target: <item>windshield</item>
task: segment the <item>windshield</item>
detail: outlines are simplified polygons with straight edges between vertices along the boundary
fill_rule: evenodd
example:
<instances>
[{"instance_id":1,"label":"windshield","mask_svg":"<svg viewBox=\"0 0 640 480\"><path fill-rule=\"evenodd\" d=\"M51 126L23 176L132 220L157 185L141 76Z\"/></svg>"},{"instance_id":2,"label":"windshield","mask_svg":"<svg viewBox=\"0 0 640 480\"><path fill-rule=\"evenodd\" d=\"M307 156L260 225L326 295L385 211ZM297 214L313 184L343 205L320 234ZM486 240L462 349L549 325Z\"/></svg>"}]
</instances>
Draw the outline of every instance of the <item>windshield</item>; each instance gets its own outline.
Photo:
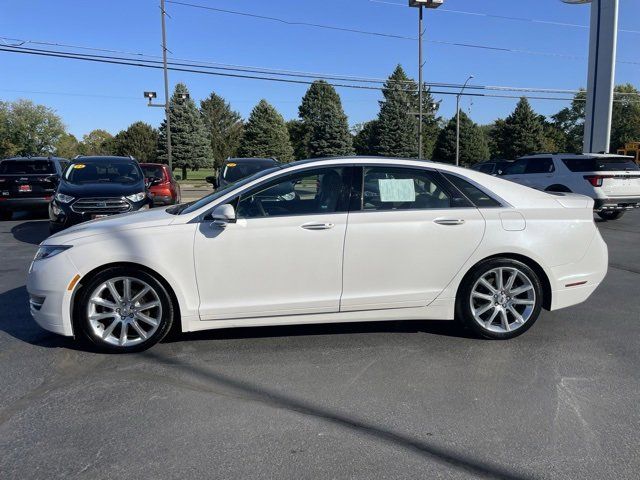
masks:
<instances>
[{"instance_id":1,"label":"windshield","mask_svg":"<svg viewBox=\"0 0 640 480\"><path fill-rule=\"evenodd\" d=\"M636 171L640 169L632 158L621 156L612 156L610 157L589 157L581 158L563 159L564 164L573 172L615 171L624 171L629 170Z\"/></svg>"},{"instance_id":2,"label":"windshield","mask_svg":"<svg viewBox=\"0 0 640 480\"><path fill-rule=\"evenodd\" d=\"M229 162L223 167L222 178L227 182L236 182L260 171L274 166L276 162L272 160L258 160L254 161Z\"/></svg>"},{"instance_id":3,"label":"windshield","mask_svg":"<svg viewBox=\"0 0 640 480\"><path fill-rule=\"evenodd\" d=\"M205 206L209 203L221 197L234 189L242 186L278 170L278 167L274 167L260 171L242 180L219 189L208 195L196 201L180 204L166 210L169 213L177 215L191 213Z\"/></svg>"},{"instance_id":4,"label":"windshield","mask_svg":"<svg viewBox=\"0 0 640 480\"><path fill-rule=\"evenodd\" d=\"M7 160L0 163L0 174L20 174L24 175L51 174L55 173L55 169L53 163L49 160Z\"/></svg>"},{"instance_id":5,"label":"windshield","mask_svg":"<svg viewBox=\"0 0 640 480\"><path fill-rule=\"evenodd\" d=\"M65 172L65 178L68 182L80 184L85 183L113 183L130 184L140 182L142 178L140 169L135 161L110 161L105 159L103 160L80 161L71 165Z\"/></svg>"}]
</instances>

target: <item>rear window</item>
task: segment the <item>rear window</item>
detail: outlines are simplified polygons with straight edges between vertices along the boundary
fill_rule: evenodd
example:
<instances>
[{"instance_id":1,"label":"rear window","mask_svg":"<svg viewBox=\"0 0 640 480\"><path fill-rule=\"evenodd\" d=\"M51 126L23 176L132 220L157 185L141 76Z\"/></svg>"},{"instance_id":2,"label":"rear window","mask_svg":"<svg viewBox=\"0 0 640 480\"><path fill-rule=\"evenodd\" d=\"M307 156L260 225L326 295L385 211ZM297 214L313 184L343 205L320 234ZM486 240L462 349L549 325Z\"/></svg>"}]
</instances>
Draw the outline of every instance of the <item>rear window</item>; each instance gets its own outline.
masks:
<instances>
[{"instance_id":1,"label":"rear window","mask_svg":"<svg viewBox=\"0 0 640 480\"><path fill-rule=\"evenodd\" d=\"M52 174L56 173L53 163L49 160L7 160L0 163L0 174L20 174L25 175Z\"/></svg>"},{"instance_id":2,"label":"rear window","mask_svg":"<svg viewBox=\"0 0 640 480\"><path fill-rule=\"evenodd\" d=\"M141 166L143 173L145 178L153 178L164 179L164 172L162 167L158 166Z\"/></svg>"},{"instance_id":3,"label":"rear window","mask_svg":"<svg viewBox=\"0 0 640 480\"><path fill-rule=\"evenodd\" d=\"M589 157L579 158L563 159L564 164L573 172L584 172L607 171L611 171L640 170L638 166L632 158L625 157L621 156L617 157L613 156L614 157Z\"/></svg>"},{"instance_id":4,"label":"rear window","mask_svg":"<svg viewBox=\"0 0 640 480\"><path fill-rule=\"evenodd\" d=\"M479 208L501 207L501 204L479 188L462 178L455 175L447 174L443 173L444 176L452 183L469 199Z\"/></svg>"},{"instance_id":5,"label":"rear window","mask_svg":"<svg viewBox=\"0 0 640 480\"><path fill-rule=\"evenodd\" d=\"M263 170L273 167L276 163L275 161L263 161L247 162L248 161L240 162L229 162L223 167L222 178L226 181L232 183L247 177Z\"/></svg>"}]
</instances>

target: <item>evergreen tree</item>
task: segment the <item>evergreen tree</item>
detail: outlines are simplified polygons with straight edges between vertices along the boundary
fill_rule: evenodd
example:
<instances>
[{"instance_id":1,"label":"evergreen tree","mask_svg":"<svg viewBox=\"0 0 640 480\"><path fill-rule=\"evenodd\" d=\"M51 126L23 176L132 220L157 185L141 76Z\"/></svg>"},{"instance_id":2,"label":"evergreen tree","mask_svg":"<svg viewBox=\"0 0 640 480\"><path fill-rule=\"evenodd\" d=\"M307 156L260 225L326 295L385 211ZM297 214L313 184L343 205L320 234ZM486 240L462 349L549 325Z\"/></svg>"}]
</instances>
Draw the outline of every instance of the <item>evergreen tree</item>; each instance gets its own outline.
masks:
<instances>
[{"instance_id":1,"label":"evergreen tree","mask_svg":"<svg viewBox=\"0 0 640 480\"><path fill-rule=\"evenodd\" d=\"M293 160L293 149L290 142L288 130L283 117L278 113L276 109L263 99L253 109L245 126L243 135L239 149L239 156L246 157L260 157L265 158L272 157L281 162L289 162Z\"/></svg>"},{"instance_id":2,"label":"evergreen tree","mask_svg":"<svg viewBox=\"0 0 640 480\"><path fill-rule=\"evenodd\" d=\"M488 160L490 156L488 144L482 129L478 126L469 118L465 112L460 111L460 164L464 166L469 166L482 161ZM457 121L455 115L440 132L435 145L433 156L435 160L451 163L455 163L456 155L456 137Z\"/></svg>"},{"instance_id":3,"label":"evergreen tree","mask_svg":"<svg viewBox=\"0 0 640 480\"><path fill-rule=\"evenodd\" d=\"M518 103L514 111L502 122L496 122L493 131L493 139L496 144L498 152L498 156L508 159L517 158L524 155L530 154L544 150L544 125L539 116L534 112L526 98L522 97Z\"/></svg>"},{"instance_id":4,"label":"evergreen tree","mask_svg":"<svg viewBox=\"0 0 640 480\"><path fill-rule=\"evenodd\" d=\"M377 121L376 150L377 155L396 157L414 157L418 156L419 100L418 85L414 80L409 78L399 64L383 86L384 99L380 103L380 110ZM438 107L435 103L429 89L425 88L423 92L423 154L426 158L432 153L439 129L439 120L436 116Z\"/></svg>"},{"instance_id":5,"label":"evergreen tree","mask_svg":"<svg viewBox=\"0 0 640 480\"><path fill-rule=\"evenodd\" d=\"M144 122L139 121L130 125L127 129L120 132L114 137L115 153L121 156L132 156L140 162L153 162L157 161L158 131L148 124Z\"/></svg>"},{"instance_id":6,"label":"evergreen tree","mask_svg":"<svg viewBox=\"0 0 640 480\"><path fill-rule=\"evenodd\" d=\"M185 84L178 83L170 100L171 141L172 145L172 160L173 168L182 168L182 179L187 179L187 168L194 170L213 166L211 146L201 115L192 99L182 97L189 92ZM166 141L166 122L163 120L160 130L158 150L160 160L167 164Z\"/></svg>"},{"instance_id":7,"label":"evergreen tree","mask_svg":"<svg viewBox=\"0 0 640 480\"><path fill-rule=\"evenodd\" d=\"M363 155L367 156L376 154L376 147L378 144L378 120L372 120L364 123L354 126L354 136L353 145L357 155Z\"/></svg>"},{"instance_id":8,"label":"evergreen tree","mask_svg":"<svg viewBox=\"0 0 640 480\"><path fill-rule=\"evenodd\" d=\"M209 97L201 101L200 105L200 109L205 127L209 135L214 162L214 167L217 168L221 166L223 161L230 157L236 157L243 129L243 124L241 116L238 112L232 110L230 104L221 97L212 92Z\"/></svg>"},{"instance_id":9,"label":"evergreen tree","mask_svg":"<svg viewBox=\"0 0 640 480\"><path fill-rule=\"evenodd\" d=\"M289 133L290 140L294 153L294 158L297 160L301 160L307 158L307 152L305 140L305 129L302 121L295 119L293 120L287 121L286 125Z\"/></svg>"},{"instance_id":10,"label":"evergreen tree","mask_svg":"<svg viewBox=\"0 0 640 480\"><path fill-rule=\"evenodd\" d=\"M319 157L353 155L352 139L346 115L343 110L340 98L333 86L322 80L314 81L306 93L299 108L299 114L304 130L304 140L307 157L315 158Z\"/></svg>"}]
</instances>

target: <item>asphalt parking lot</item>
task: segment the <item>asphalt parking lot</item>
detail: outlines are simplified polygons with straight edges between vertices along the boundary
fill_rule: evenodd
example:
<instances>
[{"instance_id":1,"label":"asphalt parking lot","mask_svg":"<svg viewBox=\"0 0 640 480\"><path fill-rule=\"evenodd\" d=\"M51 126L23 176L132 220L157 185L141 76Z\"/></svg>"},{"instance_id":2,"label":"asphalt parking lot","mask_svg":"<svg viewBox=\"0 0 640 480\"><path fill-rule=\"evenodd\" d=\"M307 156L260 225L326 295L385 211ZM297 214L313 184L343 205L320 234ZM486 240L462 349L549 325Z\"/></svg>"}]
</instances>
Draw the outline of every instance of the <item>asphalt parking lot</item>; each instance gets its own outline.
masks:
<instances>
[{"instance_id":1,"label":"asphalt parking lot","mask_svg":"<svg viewBox=\"0 0 640 480\"><path fill-rule=\"evenodd\" d=\"M557 478L637 479L640 464L640 214L637 210L614 222L597 223L610 249L610 269L604 283L584 305L544 314L528 333L507 343L470 338L450 322L398 322L240 329L176 335L145 353L130 355L102 355L80 350L72 340L44 332L29 318L25 282L28 264L48 229L45 221L27 217L0 223L0 478L307 478L407 479L428 478Z\"/></svg>"}]
</instances>

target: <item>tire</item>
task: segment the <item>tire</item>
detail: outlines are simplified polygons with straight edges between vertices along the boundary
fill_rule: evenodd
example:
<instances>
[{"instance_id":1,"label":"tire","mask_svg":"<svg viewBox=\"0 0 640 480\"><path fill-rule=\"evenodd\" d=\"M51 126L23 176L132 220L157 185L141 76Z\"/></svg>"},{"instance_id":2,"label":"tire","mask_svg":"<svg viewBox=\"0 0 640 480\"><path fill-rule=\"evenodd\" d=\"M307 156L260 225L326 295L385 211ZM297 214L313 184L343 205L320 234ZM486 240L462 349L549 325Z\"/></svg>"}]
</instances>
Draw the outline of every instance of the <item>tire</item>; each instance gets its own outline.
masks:
<instances>
[{"instance_id":1,"label":"tire","mask_svg":"<svg viewBox=\"0 0 640 480\"><path fill-rule=\"evenodd\" d=\"M83 286L74 305L74 318L76 322L76 329L91 346L100 351L110 353L131 353L146 350L164 338L171 328L174 318L174 308L169 294L163 284L154 276L145 271L129 267L114 267L99 273ZM127 298L125 287L128 281L130 293ZM150 306L141 310L141 306Z\"/></svg>"},{"instance_id":2,"label":"tire","mask_svg":"<svg viewBox=\"0 0 640 480\"><path fill-rule=\"evenodd\" d=\"M543 300L543 291L541 282L537 274L524 263L511 259L498 257L485 260L476 265L465 277L458 291L456 302L456 320L479 337L504 340L516 337L527 331L536 321L541 311ZM502 289L497 278L501 271ZM512 280L512 274L516 275Z\"/></svg>"},{"instance_id":3,"label":"tire","mask_svg":"<svg viewBox=\"0 0 640 480\"><path fill-rule=\"evenodd\" d=\"M572 193L570 189L567 187L563 185L557 184L559 185L552 185L546 188L545 191L548 192L568 193Z\"/></svg>"},{"instance_id":4,"label":"tire","mask_svg":"<svg viewBox=\"0 0 640 480\"><path fill-rule=\"evenodd\" d=\"M608 221L611 220L616 220L620 218L624 215L624 211L619 210L617 211L605 211L597 212L599 216L603 219Z\"/></svg>"},{"instance_id":5,"label":"tire","mask_svg":"<svg viewBox=\"0 0 640 480\"><path fill-rule=\"evenodd\" d=\"M0 220L4 221L8 221L12 219L12 211L10 210L0 210Z\"/></svg>"}]
</instances>

